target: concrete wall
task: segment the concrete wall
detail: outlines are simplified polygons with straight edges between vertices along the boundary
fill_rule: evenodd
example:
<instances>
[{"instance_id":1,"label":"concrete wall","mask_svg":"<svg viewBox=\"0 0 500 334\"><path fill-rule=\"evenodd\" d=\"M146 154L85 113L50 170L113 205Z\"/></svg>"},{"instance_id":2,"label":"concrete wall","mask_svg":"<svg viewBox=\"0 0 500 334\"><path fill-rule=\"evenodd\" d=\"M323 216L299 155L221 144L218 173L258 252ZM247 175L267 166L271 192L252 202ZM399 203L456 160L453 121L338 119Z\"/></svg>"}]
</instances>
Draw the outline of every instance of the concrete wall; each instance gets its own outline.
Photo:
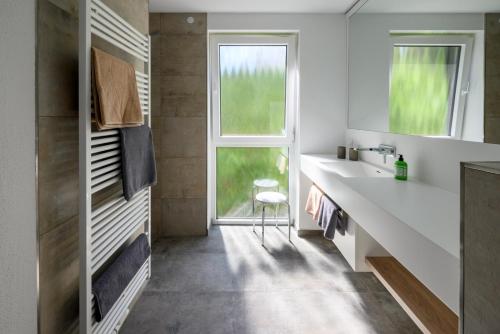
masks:
<instances>
[{"instance_id":1,"label":"concrete wall","mask_svg":"<svg viewBox=\"0 0 500 334\"><path fill-rule=\"evenodd\" d=\"M346 59L346 23L344 15L336 14L208 14L208 30L237 30L246 31L259 30L264 31L277 30L284 31L289 30L298 31L299 66L300 76L300 96L297 138L298 153L325 153L332 152L336 146L344 143L346 116L346 84L347 80ZM316 225L308 215L303 212L309 184L307 178L298 172L298 180L290 180L299 184L296 200L295 216L298 220L296 227L301 230L316 229Z\"/></svg>"},{"instance_id":2,"label":"concrete wall","mask_svg":"<svg viewBox=\"0 0 500 334\"><path fill-rule=\"evenodd\" d=\"M0 6L0 184L0 333L37 333L37 324L36 259L37 255L36 220L36 150L35 73L35 42L36 2L32 0L2 0Z\"/></svg>"},{"instance_id":3,"label":"concrete wall","mask_svg":"<svg viewBox=\"0 0 500 334\"><path fill-rule=\"evenodd\" d=\"M152 37L152 84L153 94L152 99L153 123L158 172L158 184L153 190L153 236L172 236L203 235L207 233L206 215L207 209L206 171L207 167L206 151L207 143L206 129L207 123L207 37L206 14L167 14L155 13L150 15L150 33ZM195 20L193 24L188 24L185 19L191 15Z\"/></svg>"},{"instance_id":4,"label":"concrete wall","mask_svg":"<svg viewBox=\"0 0 500 334\"><path fill-rule=\"evenodd\" d=\"M38 201L39 205L40 270L40 333L65 333L77 324L78 310L78 179L78 24L77 1L60 1L38 0L38 12L37 89L39 145Z\"/></svg>"},{"instance_id":5,"label":"concrete wall","mask_svg":"<svg viewBox=\"0 0 500 334\"><path fill-rule=\"evenodd\" d=\"M40 333L66 333L74 330L78 323L79 256L78 239L78 201L79 197L78 178L78 10L78 0L38 0L38 64L37 101L38 105L39 159L38 189L40 254ZM105 0L104 2L143 33L148 33L148 0L135 1ZM98 39L93 39L93 44L127 60L132 60L119 51ZM144 68L142 63L134 63L140 69Z\"/></svg>"}]
</instances>

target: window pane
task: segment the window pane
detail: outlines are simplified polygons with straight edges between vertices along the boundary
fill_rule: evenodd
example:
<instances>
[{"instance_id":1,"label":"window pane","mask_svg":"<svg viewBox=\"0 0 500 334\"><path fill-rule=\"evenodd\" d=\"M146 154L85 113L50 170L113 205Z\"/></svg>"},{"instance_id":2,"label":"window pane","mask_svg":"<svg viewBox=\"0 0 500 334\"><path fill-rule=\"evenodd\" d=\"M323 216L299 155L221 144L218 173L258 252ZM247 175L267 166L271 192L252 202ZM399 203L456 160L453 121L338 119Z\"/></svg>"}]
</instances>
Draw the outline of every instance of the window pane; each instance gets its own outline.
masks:
<instances>
[{"instance_id":1,"label":"window pane","mask_svg":"<svg viewBox=\"0 0 500 334\"><path fill-rule=\"evenodd\" d=\"M392 66L389 105L389 131L395 133L421 135L451 135L451 124L454 102L458 67L460 55L460 46L394 46L393 51L393 62Z\"/></svg>"},{"instance_id":2,"label":"window pane","mask_svg":"<svg viewBox=\"0 0 500 334\"><path fill-rule=\"evenodd\" d=\"M285 134L286 68L286 46L268 45L221 45L219 50L220 64L220 127L221 135L277 135L281 136Z\"/></svg>"},{"instance_id":3,"label":"window pane","mask_svg":"<svg viewBox=\"0 0 500 334\"><path fill-rule=\"evenodd\" d=\"M224 147L222 148L217 148L216 186L217 196L216 194L217 218L248 218L252 217L252 192L254 179L272 179L278 181L279 185L279 191L288 196L288 148L240 148ZM282 207L278 216L283 217L287 217L287 209ZM269 209L269 213L274 217L274 211Z\"/></svg>"}]
</instances>

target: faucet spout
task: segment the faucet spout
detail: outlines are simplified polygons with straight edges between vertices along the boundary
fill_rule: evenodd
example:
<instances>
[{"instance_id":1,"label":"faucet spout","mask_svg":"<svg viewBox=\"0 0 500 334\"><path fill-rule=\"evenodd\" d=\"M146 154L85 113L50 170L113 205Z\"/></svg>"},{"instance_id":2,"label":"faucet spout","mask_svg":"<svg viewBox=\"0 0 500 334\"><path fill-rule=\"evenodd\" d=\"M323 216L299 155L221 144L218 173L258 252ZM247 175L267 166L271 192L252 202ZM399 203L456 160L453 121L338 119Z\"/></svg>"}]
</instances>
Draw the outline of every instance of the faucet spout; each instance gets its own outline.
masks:
<instances>
[{"instance_id":1,"label":"faucet spout","mask_svg":"<svg viewBox=\"0 0 500 334\"><path fill-rule=\"evenodd\" d=\"M359 147L355 149L358 151L372 151L377 152L382 155L383 155L384 163L385 164L387 160L388 155L396 157L396 148L397 147L389 145L381 144L377 147L371 147L365 148Z\"/></svg>"}]
</instances>

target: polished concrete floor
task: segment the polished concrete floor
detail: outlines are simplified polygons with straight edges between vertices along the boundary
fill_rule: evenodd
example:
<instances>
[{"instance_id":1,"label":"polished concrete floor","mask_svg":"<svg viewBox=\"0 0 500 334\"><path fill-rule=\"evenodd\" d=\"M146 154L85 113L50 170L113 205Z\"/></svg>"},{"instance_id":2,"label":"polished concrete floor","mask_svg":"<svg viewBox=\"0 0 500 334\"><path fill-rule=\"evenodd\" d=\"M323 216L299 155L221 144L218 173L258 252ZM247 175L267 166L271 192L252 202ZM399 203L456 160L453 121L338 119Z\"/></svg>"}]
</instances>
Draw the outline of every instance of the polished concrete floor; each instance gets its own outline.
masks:
<instances>
[{"instance_id":1,"label":"polished concrete floor","mask_svg":"<svg viewBox=\"0 0 500 334\"><path fill-rule=\"evenodd\" d=\"M266 248L260 245L260 235L254 234L251 227L235 226L212 227L208 237L163 239L154 244L152 261L153 271L152 278L132 310L122 328L122 333L241 333L304 333L308 334L339 333L420 333L415 325L392 297L371 273L354 273L332 243L318 236L303 238L292 236L292 244L288 242L285 228L266 227Z\"/></svg>"}]
</instances>

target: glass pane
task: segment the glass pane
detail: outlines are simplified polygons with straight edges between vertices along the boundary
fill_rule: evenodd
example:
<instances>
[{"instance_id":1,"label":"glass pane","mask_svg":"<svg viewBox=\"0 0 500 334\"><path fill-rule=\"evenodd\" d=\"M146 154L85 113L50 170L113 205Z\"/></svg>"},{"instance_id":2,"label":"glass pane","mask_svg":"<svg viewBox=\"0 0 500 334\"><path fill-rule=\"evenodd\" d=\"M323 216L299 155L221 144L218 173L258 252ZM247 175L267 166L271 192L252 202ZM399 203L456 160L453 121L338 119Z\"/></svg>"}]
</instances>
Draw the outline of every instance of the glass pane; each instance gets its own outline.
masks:
<instances>
[{"instance_id":1,"label":"glass pane","mask_svg":"<svg viewBox=\"0 0 500 334\"><path fill-rule=\"evenodd\" d=\"M392 66L389 105L389 132L405 134L445 136L451 135L451 123L453 111L460 51L460 46L394 46L393 51L393 62Z\"/></svg>"},{"instance_id":2,"label":"glass pane","mask_svg":"<svg viewBox=\"0 0 500 334\"><path fill-rule=\"evenodd\" d=\"M263 179L267 179L276 180L279 185L279 191L288 196L288 148L240 148L224 147L222 148L217 148L216 184L217 218L248 218L252 217L252 193L254 180ZM287 217L287 211L284 206L279 213L279 217ZM269 212L273 217L275 212Z\"/></svg>"},{"instance_id":3,"label":"glass pane","mask_svg":"<svg viewBox=\"0 0 500 334\"><path fill-rule=\"evenodd\" d=\"M220 72L220 127L221 135L255 135L260 136L264 135L283 136L285 132L286 52L287 46L267 45L222 45L219 50Z\"/></svg>"}]
</instances>

